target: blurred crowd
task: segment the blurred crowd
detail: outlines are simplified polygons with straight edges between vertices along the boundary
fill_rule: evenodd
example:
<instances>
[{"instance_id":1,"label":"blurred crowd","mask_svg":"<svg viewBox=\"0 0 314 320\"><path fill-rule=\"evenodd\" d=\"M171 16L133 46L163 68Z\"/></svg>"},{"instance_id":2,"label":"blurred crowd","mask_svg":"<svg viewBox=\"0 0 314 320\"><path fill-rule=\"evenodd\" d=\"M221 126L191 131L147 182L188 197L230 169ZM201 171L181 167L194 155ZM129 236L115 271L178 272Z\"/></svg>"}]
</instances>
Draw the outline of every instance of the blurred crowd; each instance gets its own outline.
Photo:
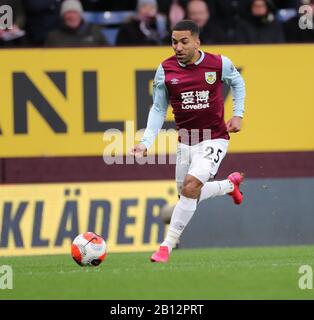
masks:
<instances>
[{"instance_id":1,"label":"blurred crowd","mask_svg":"<svg viewBox=\"0 0 314 320\"><path fill-rule=\"evenodd\" d=\"M314 0L146 0L17 0L0 0L0 6L9 5L13 10L13 24L12 28L4 29L0 24L0 47L48 47L126 45L166 45L171 43L171 28L179 21L183 19L191 19L197 23L201 31L200 37L203 44L250 44L273 43L299 43L314 42L313 18L314 10ZM299 7L307 5L305 11L300 12ZM300 18L306 26L300 29Z\"/></svg>"}]
</instances>

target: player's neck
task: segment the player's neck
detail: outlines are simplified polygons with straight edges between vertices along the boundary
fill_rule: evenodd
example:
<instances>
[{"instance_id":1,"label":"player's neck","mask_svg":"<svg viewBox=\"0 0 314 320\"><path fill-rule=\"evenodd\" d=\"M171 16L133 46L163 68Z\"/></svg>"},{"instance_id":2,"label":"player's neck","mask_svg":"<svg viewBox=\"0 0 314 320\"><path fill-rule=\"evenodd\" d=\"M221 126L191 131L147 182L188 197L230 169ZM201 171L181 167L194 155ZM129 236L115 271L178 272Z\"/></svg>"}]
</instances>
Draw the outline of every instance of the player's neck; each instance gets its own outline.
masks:
<instances>
[{"instance_id":1,"label":"player's neck","mask_svg":"<svg viewBox=\"0 0 314 320\"><path fill-rule=\"evenodd\" d=\"M201 55L201 52L198 50L196 50L194 56L192 58L187 64L193 64L200 59Z\"/></svg>"}]
</instances>

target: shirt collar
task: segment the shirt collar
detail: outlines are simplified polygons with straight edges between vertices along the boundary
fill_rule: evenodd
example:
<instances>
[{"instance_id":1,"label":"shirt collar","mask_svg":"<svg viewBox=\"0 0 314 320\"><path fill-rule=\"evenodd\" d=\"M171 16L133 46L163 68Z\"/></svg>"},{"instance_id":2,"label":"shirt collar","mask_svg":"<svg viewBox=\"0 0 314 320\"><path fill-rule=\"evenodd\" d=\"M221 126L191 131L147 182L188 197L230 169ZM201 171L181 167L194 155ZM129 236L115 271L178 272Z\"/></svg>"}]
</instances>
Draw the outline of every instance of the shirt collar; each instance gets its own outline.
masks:
<instances>
[{"instance_id":1,"label":"shirt collar","mask_svg":"<svg viewBox=\"0 0 314 320\"><path fill-rule=\"evenodd\" d=\"M193 64L195 65L199 65L203 60L205 56L204 52L201 50L199 50L199 51L201 55L199 59ZM184 64L178 61L179 65L182 67L186 67L186 64Z\"/></svg>"}]
</instances>

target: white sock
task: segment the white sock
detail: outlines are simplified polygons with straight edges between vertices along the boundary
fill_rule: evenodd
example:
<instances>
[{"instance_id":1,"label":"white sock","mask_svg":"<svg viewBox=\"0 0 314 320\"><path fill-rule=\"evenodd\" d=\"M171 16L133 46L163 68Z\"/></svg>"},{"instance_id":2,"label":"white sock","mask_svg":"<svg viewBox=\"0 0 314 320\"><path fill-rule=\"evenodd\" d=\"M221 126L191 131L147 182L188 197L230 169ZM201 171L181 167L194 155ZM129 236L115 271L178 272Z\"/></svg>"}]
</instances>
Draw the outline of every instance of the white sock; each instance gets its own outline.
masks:
<instances>
[{"instance_id":1,"label":"white sock","mask_svg":"<svg viewBox=\"0 0 314 320\"><path fill-rule=\"evenodd\" d=\"M203 200L210 198L215 198L213 197L224 195L233 191L234 187L233 183L228 179L220 181L214 181L205 183L201 190L199 201L200 202Z\"/></svg>"},{"instance_id":2,"label":"white sock","mask_svg":"<svg viewBox=\"0 0 314 320\"><path fill-rule=\"evenodd\" d=\"M165 240L161 244L161 246L168 246L169 252L170 253L172 249L176 246L183 231L195 212L197 205L197 199L193 199L185 197L181 195L180 198L175 207L171 219L170 224Z\"/></svg>"}]
</instances>

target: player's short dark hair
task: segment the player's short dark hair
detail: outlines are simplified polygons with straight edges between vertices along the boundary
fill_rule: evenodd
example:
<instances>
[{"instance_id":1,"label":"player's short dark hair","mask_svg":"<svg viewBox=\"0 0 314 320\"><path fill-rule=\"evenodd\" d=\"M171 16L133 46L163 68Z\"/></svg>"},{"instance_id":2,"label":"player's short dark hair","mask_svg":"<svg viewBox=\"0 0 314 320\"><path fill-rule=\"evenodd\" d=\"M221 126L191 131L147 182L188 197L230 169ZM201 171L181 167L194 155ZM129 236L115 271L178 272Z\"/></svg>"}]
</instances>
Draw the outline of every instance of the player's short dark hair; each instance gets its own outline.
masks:
<instances>
[{"instance_id":1,"label":"player's short dark hair","mask_svg":"<svg viewBox=\"0 0 314 320\"><path fill-rule=\"evenodd\" d=\"M176 24L173 28L172 31L190 31L192 35L196 35L199 36L200 32L200 30L198 26L194 21L190 20L182 20Z\"/></svg>"}]
</instances>

